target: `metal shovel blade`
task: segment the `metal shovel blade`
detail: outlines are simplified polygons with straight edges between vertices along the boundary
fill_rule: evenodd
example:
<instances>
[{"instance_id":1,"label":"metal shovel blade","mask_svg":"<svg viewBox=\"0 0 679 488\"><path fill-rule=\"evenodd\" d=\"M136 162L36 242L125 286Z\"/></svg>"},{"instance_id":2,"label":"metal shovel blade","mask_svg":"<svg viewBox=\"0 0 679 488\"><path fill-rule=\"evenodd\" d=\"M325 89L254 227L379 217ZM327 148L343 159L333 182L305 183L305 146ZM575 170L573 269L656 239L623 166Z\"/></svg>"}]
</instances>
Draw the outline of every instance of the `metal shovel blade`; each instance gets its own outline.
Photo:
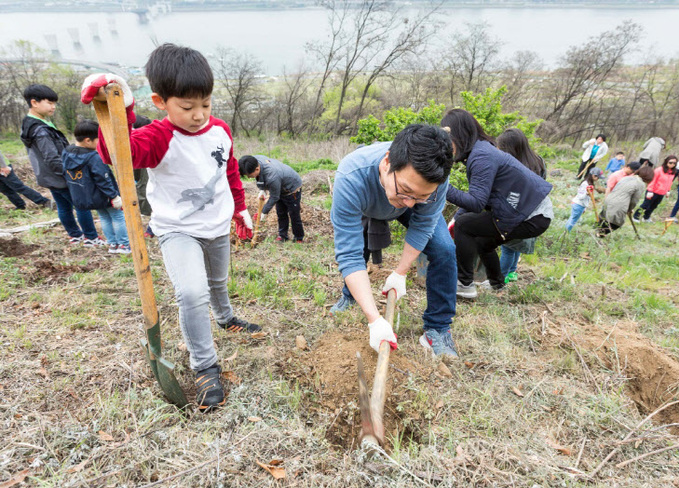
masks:
<instances>
[{"instance_id":1,"label":"metal shovel blade","mask_svg":"<svg viewBox=\"0 0 679 488\"><path fill-rule=\"evenodd\" d=\"M174 374L174 365L162 357L160 334L160 325L147 250L143 234L143 229L134 179L127 119L122 90L118 85L112 84L106 88L106 102L94 101L93 105L113 163L123 203L123 208L142 305L145 327L146 340L142 342L147 359L162 390L170 401L182 409L188 404L185 395Z\"/></svg>"}]
</instances>

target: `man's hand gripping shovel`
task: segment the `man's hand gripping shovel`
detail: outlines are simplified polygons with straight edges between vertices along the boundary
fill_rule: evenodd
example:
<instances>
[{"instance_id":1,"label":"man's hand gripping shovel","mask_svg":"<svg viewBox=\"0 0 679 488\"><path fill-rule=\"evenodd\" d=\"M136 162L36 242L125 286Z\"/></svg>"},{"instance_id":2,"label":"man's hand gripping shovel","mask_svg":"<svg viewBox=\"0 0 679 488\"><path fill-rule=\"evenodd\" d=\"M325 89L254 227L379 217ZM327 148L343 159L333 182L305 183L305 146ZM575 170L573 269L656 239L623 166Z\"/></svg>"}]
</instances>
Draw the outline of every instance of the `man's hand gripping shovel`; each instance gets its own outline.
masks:
<instances>
[{"instance_id":1,"label":"man's hand gripping shovel","mask_svg":"<svg viewBox=\"0 0 679 488\"><path fill-rule=\"evenodd\" d=\"M385 340L380 344L374 380L372 396L369 396L362 359L357 351L359 392L359 400L361 415L361 446L370 451L379 450L379 445L384 445L385 433L383 418L384 407L386 398L387 377L391 347L390 343ZM387 294L387 303L384 318L393 326L397 296L396 289L390 289Z\"/></svg>"},{"instance_id":2,"label":"man's hand gripping shovel","mask_svg":"<svg viewBox=\"0 0 679 488\"><path fill-rule=\"evenodd\" d=\"M184 393L174 374L174 365L162 357L160 326L147 250L143 235L144 231L141 219L134 180L126 110L121 87L116 84L109 84L106 88L106 102L95 100L93 102L97 117L113 162L123 203L123 207L140 295L145 323L146 340L142 339L141 343L152 370L163 392L171 402L181 408L188 404Z\"/></svg>"}]
</instances>

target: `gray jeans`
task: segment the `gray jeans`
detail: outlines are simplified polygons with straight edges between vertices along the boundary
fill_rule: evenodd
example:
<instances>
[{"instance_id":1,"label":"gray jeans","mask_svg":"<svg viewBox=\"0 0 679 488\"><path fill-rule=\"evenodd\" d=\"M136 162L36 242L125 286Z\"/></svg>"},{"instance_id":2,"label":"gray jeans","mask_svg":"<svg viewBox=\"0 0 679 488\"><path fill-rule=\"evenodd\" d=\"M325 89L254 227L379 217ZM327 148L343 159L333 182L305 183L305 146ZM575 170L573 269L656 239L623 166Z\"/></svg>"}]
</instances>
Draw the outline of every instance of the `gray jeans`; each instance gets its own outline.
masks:
<instances>
[{"instance_id":1,"label":"gray jeans","mask_svg":"<svg viewBox=\"0 0 679 488\"><path fill-rule=\"evenodd\" d=\"M198 371L211 366L218 361L212 337L209 307L211 305L215 320L222 325L228 322L234 315L229 299L227 285L230 256L230 246L229 235L221 236L214 239L197 238L178 232L172 232L158 238L167 272L173 284L179 309L179 320L181 329L190 357L190 365L193 370Z\"/></svg>"}]
</instances>

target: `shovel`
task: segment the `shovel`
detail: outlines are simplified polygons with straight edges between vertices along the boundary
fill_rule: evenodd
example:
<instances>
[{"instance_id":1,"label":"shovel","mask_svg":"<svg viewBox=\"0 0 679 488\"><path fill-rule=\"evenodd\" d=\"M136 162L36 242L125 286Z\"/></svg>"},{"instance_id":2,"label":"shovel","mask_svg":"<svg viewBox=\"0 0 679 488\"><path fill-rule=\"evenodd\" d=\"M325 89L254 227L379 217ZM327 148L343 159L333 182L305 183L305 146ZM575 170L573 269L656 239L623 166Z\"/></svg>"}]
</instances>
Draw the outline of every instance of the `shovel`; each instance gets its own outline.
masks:
<instances>
[{"instance_id":1,"label":"shovel","mask_svg":"<svg viewBox=\"0 0 679 488\"><path fill-rule=\"evenodd\" d=\"M600 222L600 219L599 214L597 210L596 202L595 200L593 191L588 191L593 207L597 224L601 223Z\"/></svg>"},{"instance_id":2,"label":"shovel","mask_svg":"<svg viewBox=\"0 0 679 488\"><path fill-rule=\"evenodd\" d=\"M258 237L259 233L259 228L261 219L261 215L264 204L264 200L258 197L258 210L257 217L254 228L253 235L251 241L251 247L254 248L257 243L256 241Z\"/></svg>"},{"instance_id":3,"label":"shovel","mask_svg":"<svg viewBox=\"0 0 679 488\"><path fill-rule=\"evenodd\" d=\"M174 365L162 357L159 316L157 309L147 249L144 240L144 233L134 179L127 119L122 90L117 84L111 84L106 87L107 102L94 100L93 103L98 120L112 159L123 203L123 208L141 300L145 326L146 340L140 341L155 377L167 398L181 409L188 404L185 395L174 374Z\"/></svg>"},{"instance_id":4,"label":"shovel","mask_svg":"<svg viewBox=\"0 0 679 488\"><path fill-rule=\"evenodd\" d=\"M632 213L630 210L627 215L636 235L637 239L641 240L640 239L640 236L637 229L633 219L632 217Z\"/></svg>"},{"instance_id":5,"label":"shovel","mask_svg":"<svg viewBox=\"0 0 679 488\"><path fill-rule=\"evenodd\" d=\"M391 345L386 341L381 341L373 384L373 391L368 404L368 394L362 360L357 352L359 385L359 398L362 428L361 437L361 445L369 450L384 444L385 430L383 420L384 405L386 397L387 377ZM393 327L396 302L396 291L392 288L387 295L387 302L384 317Z\"/></svg>"}]
</instances>

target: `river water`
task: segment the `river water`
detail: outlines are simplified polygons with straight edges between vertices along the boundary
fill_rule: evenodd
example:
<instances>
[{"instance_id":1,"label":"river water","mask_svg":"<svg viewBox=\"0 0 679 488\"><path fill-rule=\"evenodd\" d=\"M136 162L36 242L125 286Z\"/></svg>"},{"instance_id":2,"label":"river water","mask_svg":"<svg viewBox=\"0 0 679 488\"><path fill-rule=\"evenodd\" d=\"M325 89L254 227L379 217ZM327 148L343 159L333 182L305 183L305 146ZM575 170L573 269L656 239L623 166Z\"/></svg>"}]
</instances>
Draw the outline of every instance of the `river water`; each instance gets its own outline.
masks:
<instances>
[{"instance_id":1,"label":"river water","mask_svg":"<svg viewBox=\"0 0 679 488\"><path fill-rule=\"evenodd\" d=\"M220 46L233 48L261 60L265 73L272 75L293 71L305 57L305 43L325 38L327 31L326 13L323 9L310 8L297 10L256 10L175 12L157 15L144 24L134 13L54 13L0 13L0 47L6 47L14 40L27 40L47 50L58 50L64 59L111 62L131 67L143 66L155 43L173 42L194 47L209 56L214 56ZM553 66L569 46L581 44L587 37L613 28L626 19L631 19L644 26L644 36L641 49L630 61L639 62L653 55L669 58L679 56L679 44L675 35L679 22L679 8L652 8L589 9L560 7L556 8L463 8L442 10L445 25L437 34L437 43L449 38L455 30L476 22L486 22L491 26L493 35L503 41L502 56L508 57L518 50L536 51L547 67Z\"/></svg>"}]
</instances>

